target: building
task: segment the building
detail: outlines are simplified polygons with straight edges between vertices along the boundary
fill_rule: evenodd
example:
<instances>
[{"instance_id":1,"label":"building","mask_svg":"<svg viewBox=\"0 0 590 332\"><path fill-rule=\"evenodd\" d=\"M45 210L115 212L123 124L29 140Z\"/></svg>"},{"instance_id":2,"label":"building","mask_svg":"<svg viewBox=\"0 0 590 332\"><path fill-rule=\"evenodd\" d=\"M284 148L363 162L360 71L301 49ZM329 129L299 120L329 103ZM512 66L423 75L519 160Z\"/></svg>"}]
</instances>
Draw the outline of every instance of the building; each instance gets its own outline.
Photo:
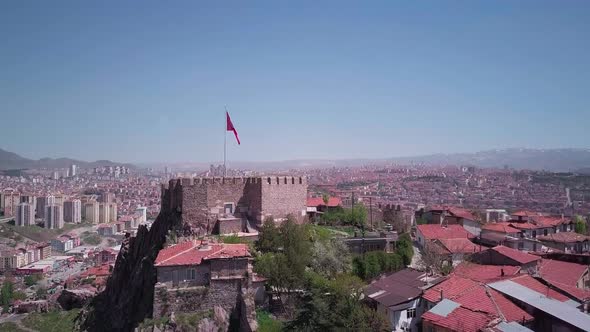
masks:
<instances>
[{"instance_id":1,"label":"building","mask_svg":"<svg viewBox=\"0 0 590 332\"><path fill-rule=\"evenodd\" d=\"M73 164L70 166L69 173L69 174L71 177L75 177L77 174L77 165Z\"/></svg>"},{"instance_id":2,"label":"building","mask_svg":"<svg viewBox=\"0 0 590 332\"><path fill-rule=\"evenodd\" d=\"M147 220L147 207L138 206L136 210L135 209L135 214L137 214L139 216L138 221L140 223L146 222Z\"/></svg>"},{"instance_id":3,"label":"building","mask_svg":"<svg viewBox=\"0 0 590 332\"><path fill-rule=\"evenodd\" d=\"M10 188L4 190L3 195L3 206L4 216L9 217L13 217L15 216L18 204L20 204L20 193L19 193L14 190Z\"/></svg>"},{"instance_id":4,"label":"building","mask_svg":"<svg viewBox=\"0 0 590 332\"><path fill-rule=\"evenodd\" d=\"M64 224L63 215L63 206L56 204L52 204L54 205L49 205L45 207L45 228L50 229L59 229L63 228Z\"/></svg>"},{"instance_id":5,"label":"building","mask_svg":"<svg viewBox=\"0 0 590 332\"><path fill-rule=\"evenodd\" d=\"M590 236L583 235L571 232L560 232L546 235L538 236L537 238L544 246L562 251L566 253L585 254L590 252Z\"/></svg>"},{"instance_id":6,"label":"building","mask_svg":"<svg viewBox=\"0 0 590 332\"><path fill-rule=\"evenodd\" d=\"M463 208L451 206L433 206L427 212L423 214L422 218L429 224L449 225L456 224L463 226L470 233L475 236L479 236L481 229L481 225L478 218L468 210Z\"/></svg>"},{"instance_id":7,"label":"building","mask_svg":"<svg viewBox=\"0 0 590 332\"><path fill-rule=\"evenodd\" d=\"M381 251L389 253L394 252L396 243L398 240L398 236L397 232L392 231L388 232L367 232L363 238L357 234L353 237L342 238L342 240L348 247L351 253L358 254L374 251Z\"/></svg>"},{"instance_id":8,"label":"building","mask_svg":"<svg viewBox=\"0 0 590 332\"><path fill-rule=\"evenodd\" d=\"M423 291L435 284L438 280L432 280L427 277L426 273L407 268L394 273L374 281L365 288L364 293L368 304L379 312L384 313L390 322L393 331L419 331L418 322L424 307L420 302Z\"/></svg>"},{"instance_id":9,"label":"building","mask_svg":"<svg viewBox=\"0 0 590 332\"><path fill-rule=\"evenodd\" d=\"M81 223L81 212L82 208L81 205L81 201L77 199L76 199L64 202L64 220L65 222L74 223Z\"/></svg>"},{"instance_id":10,"label":"building","mask_svg":"<svg viewBox=\"0 0 590 332\"><path fill-rule=\"evenodd\" d=\"M437 224L423 224L416 227L416 236L418 240L418 244L422 247L429 241L432 241L438 239L456 239L461 238L470 239L475 237L470 233L466 230L460 225L456 224L443 225Z\"/></svg>"},{"instance_id":11,"label":"building","mask_svg":"<svg viewBox=\"0 0 590 332\"><path fill-rule=\"evenodd\" d=\"M15 226L28 226L35 225L35 208L33 204L27 203L20 203L17 208L15 219Z\"/></svg>"},{"instance_id":12,"label":"building","mask_svg":"<svg viewBox=\"0 0 590 332\"><path fill-rule=\"evenodd\" d=\"M117 209L118 208L116 203L113 203L109 204L109 222L115 222L118 220Z\"/></svg>"},{"instance_id":13,"label":"building","mask_svg":"<svg viewBox=\"0 0 590 332\"><path fill-rule=\"evenodd\" d=\"M211 243L205 240L190 240L161 250L156 259L157 280L153 307L154 318L169 316L173 311L175 314L184 313L206 312L212 310L214 306L219 306L231 313L236 304L243 293L243 289L247 288L254 284L250 253L246 244L233 244ZM194 297L198 296L199 300L195 302Z\"/></svg>"},{"instance_id":14,"label":"building","mask_svg":"<svg viewBox=\"0 0 590 332\"><path fill-rule=\"evenodd\" d=\"M70 237L66 236L61 236L56 239L52 239L51 242L52 251L55 251L63 253L74 248L74 242Z\"/></svg>"},{"instance_id":15,"label":"building","mask_svg":"<svg viewBox=\"0 0 590 332\"><path fill-rule=\"evenodd\" d=\"M182 224L189 225L193 234L210 234L215 229L233 229L240 226L245 232L250 224L260 226L266 218L271 217L277 222L284 220L290 215L298 222L303 222L306 215L307 185L307 179L303 177L280 176L280 177L224 178L186 178L170 180L168 184L162 185L162 210L181 210ZM227 222L232 223L232 227L218 227L217 223L225 223L219 218L224 218L233 217Z\"/></svg>"},{"instance_id":16,"label":"building","mask_svg":"<svg viewBox=\"0 0 590 332\"><path fill-rule=\"evenodd\" d=\"M500 245L495 247L490 248L472 256L472 260L480 264L495 265L502 265L519 266L523 270L529 270L532 272L536 271L538 265L541 260L541 257L511 248Z\"/></svg>"},{"instance_id":17,"label":"building","mask_svg":"<svg viewBox=\"0 0 590 332\"><path fill-rule=\"evenodd\" d=\"M114 235L117 231L117 227L115 224L111 223L104 223L98 225L97 230L98 234L102 236L110 236Z\"/></svg>"},{"instance_id":18,"label":"building","mask_svg":"<svg viewBox=\"0 0 590 332\"><path fill-rule=\"evenodd\" d=\"M539 265L538 274L542 279L551 283L554 285L561 284L581 289L590 290L590 274L588 265L549 259L542 259Z\"/></svg>"},{"instance_id":19,"label":"building","mask_svg":"<svg viewBox=\"0 0 590 332\"><path fill-rule=\"evenodd\" d=\"M37 199L36 196L32 195L21 195L20 200L21 203L28 203L32 205L34 210L36 210Z\"/></svg>"},{"instance_id":20,"label":"building","mask_svg":"<svg viewBox=\"0 0 590 332\"><path fill-rule=\"evenodd\" d=\"M55 197L52 195L48 195L46 196L41 196L37 198L36 216L41 219L45 219L45 208L46 206L55 204Z\"/></svg>"},{"instance_id":21,"label":"building","mask_svg":"<svg viewBox=\"0 0 590 332\"><path fill-rule=\"evenodd\" d=\"M466 238L442 238L431 241L431 242L428 246L438 254L442 256L447 263L452 266L456 266L471 256L481 251L483 247L475 244Z\"/></svg>"},{"instance_id":22,"label":"building","mask_svg":"<svg viewBox=\"0 0 590 332\"><path fill-rule=\"evenodd\" d=\"M84 203L85 217L85 221L89 223L95 224L99 224L100 220L99 203L95 201L92 201L85 204Z\"/></svg>"},{"instance_id":23,"label":"building","mask_svg":"<svg viewBox=\"0 0 590 332\"><path fill-rule=\"evenodd\" d=\"M100 203L99 206L99 222L102 223L109 223L110 221L110 204L108 203Z\"/></svg>"},{"instance_id":24,"label":"building","mask_svg":"<svg viewBox=\"0 0 590 332\"><path fill-rule=\"evenodd\" d=\"M114 203L116 198L114 193L107 192L103 192L100 194L99 201L101 203Z\"/></svg>"}]
</instances>

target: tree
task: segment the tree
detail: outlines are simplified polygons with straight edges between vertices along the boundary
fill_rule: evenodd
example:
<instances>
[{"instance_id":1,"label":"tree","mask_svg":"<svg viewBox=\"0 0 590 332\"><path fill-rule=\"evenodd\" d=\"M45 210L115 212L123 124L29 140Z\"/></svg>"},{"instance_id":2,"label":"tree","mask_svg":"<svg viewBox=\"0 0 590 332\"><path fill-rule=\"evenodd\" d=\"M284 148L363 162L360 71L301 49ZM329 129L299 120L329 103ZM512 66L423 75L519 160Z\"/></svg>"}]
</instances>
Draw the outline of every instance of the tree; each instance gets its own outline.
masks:
<instances>
[{"instance_id":1,"label":"tree","mask_svg":"<svg viewBox=\"0 0 590 332\"><path fill-rule=\"evenodd\" d=\"M264 253L269 252L276 252L281 247L281 243L279 230L276 226L273 218L270 217L265 219L259 234L259 238L255 244L256 249Z\"/></svg>"},{"instance_id":2,"label":"tree","mask_svg":"<svg viewBox=\"0 0 590 332\"><path fill-rule=\"evenodd\" d=\"M10 280L5 280L0 289L0 305L4 307L5 310L7 310L9 305L11 304L14 299L14 286L12 281Z\"/></svg>"},{"instance_id":3,"label":"tree","mask_svg":"<svg viewBox=\"0 0 590 332\"><path fill-rule=\"evenodd\" d=\"M397 243L397 251L403 261L403 265L407 265L411 264L414 252L411 236L407 233L404 233L399 236Z\"/></svg>"},{"instance_id":4,"label":"tree","mask_svg":"<svg viewBox=\"0 0 590 332\"><path fill-rule=\"evenodd\" d=\"M323 194L322 197L322 199L325 205L327 206L329 202L329 196L327 194Z\"/></svg>"},{"instance_id":5,"label":"tree","mask_svg":"<svg viewBox=\"0 0 590 332\"><path fill-rule=\"evenodd\" d=\"M578 215L577 214L574 218L574 222L575 232L579 234L587 235L588 234L587 229L587 224L583 217Z\"/></svg>"},{"instance_id":6,"label":"tree","mask_svg":"<svg viewBox=\"0 0 590 332\"><path fill-rule=\"evenodd\" d=\"M397 253L387 253L380 251L366 253L364 256L358 256L353 259L353 273L360 278L364 280L372 279L384 273L397 271L404 267L403 258Z\"/></svg>"},{"instance_id":7,"label":"tree","mask_svg":"<svg viewBox=\"0 0 590 332\"><path fill-rule=\"evenodd\" d=\"M352 261L348 247L340 240L333 239L333 240L324 242L316 241L313 243L311 251L312 252L311 265L311 269L324 277L331 279L335 277L339 274L349 272L351 268Z\"/></svg>"},{"instance_id":8,"label":"tree","mask_svg":"<svg viewBox=\"0 0 590 332\"><path fill-rule=\"evenodd\" d=\"M424 246L421 253L420 262L421 267L429 274L437 273L445 275L451 272L452 268L452 264L448 260L446 256L440 253L438 245L432 242L427 242Z\"/></svg>"}]
</instances>

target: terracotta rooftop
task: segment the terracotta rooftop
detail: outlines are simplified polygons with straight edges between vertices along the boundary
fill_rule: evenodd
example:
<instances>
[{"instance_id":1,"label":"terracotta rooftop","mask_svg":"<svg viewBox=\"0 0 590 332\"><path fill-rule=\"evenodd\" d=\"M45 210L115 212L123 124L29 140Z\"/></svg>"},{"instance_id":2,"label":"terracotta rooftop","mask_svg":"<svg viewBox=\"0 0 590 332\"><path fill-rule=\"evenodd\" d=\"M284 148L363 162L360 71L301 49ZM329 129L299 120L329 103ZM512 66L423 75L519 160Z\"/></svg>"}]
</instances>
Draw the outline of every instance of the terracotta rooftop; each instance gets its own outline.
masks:
<instances>
[{"instance_id":1,"label":"terracotta rooftop","mask_svg":"<svg viewBox=\"0 0 590 332\"><path fill-rule=\"evenodd\" d=\"M466 238L459 238L447 239L443 238L438 240L443 247L450 253L463 253L467 254L481 251L481 246L475 244Z\"/></svg>"},{"instance_id":2,"label":"terracotta rooftop","mask_svg":"<svg viewBox=\"0 0 590 332\"><path fill-rule=\"evenodd\" d=\"M336 207L341 205L341 199L337 197L329 197L327 205L324 201L322 197L313 197L307 199L307 206L310 207L326 206L331 207Z\"/></svg>"},{"instance_id":3,"label":"terracotta rooftop","mask_svg":"<svg viewBox=\"0 0 590 332\"><path fill-rule=\"evenodd\" d=\"M543 259L540 264L538 273L543 279L567 285L576 287L579 280L588 270L588 266L580 264L548 259Z\"/></svg>"},{"instance_id":4,"label":"terracotta rooftop","mask_svg":"<svg viewBox=\"0 0 590 332\"><path fill-rule=\"evenodd\" d=\"M503 233L518 233L521 231L518 229L513 227L508 223L502 222L498 222L500 223L492 223L486 224L482 226L482 230L488 230Z\"/></svg>"},{"instance_id":5,"label":"terracotta rooftop","mask_svg":"<svg viewBox=\"0 0 590 332\"><path fill-rule=\"evenodd\" d=\"M182 243L171 246L160 251L156 259L155 266L162 266L189 265L199 265L203 260L214 259L220 259L246 257L250 257L250 253L246 244L233 244L209 243L207 246L204 241L187 241Z\"/></svg>"},{"instance_id":6,"label":"terracotta rooftop","mask_svg":"<svg viewBox=\"0 0 590 332\"><path fill-rule=\"evenodd\" d=\"M476 281L483 282L495 281L499 279L503 279L512 277L516 275L520 272L521 268L518 266L496 265L483 265L466 262L463 262L455 267L453 274ZM504 276L501 275L503 271Z\"/></svg>"},{"instance_id":7,"label":"terracotta rooftop","mask_svg":"<svg viewBox=\"0 0 590 332\"><path fill-rule=\"evenodd\" d=\"M500 245L493 248L489 249L497 252L504 256L505 256L521 264L525 264L540 260L541 258L537 256L529 254L519 250Z\"/></svg>"},{"instance_id":8,"label":"terracotta rooftop","mask_svg":"<svg viewBox=\"0 0 590 332\"><path fill-rule=\"evenodd\" d=\"M561 232L555 233L536 237L542 241L546 241L562 243L570 243L577 242L590 241L590 236L583 235L573 232Z\"/></svg>"},{"instance_id":9,"label":"terracotta rooftop","mask_svg":"<svg viewBox=\"0 0 590 332\"><path fill-rule=\"evenodd\" d=\"M565 302L569 300L569 298L561 293L551 288L527 274L522 274L518 276L510 279L512 281L544 295L550 298L557 300L561 302Z\"/></svg>"},{"instance_id":10,"label":"terracotta rooftop","mask_svg":"<svg viewBox=\"0 0 590 332\"><path fill-rule=\"evenodd\" d=\"M442 226L438 224L424 224L422 225L418 225L417 228L423 235L427 240L441 239L470 238L474 237L471 233L467 232L461 225L452 224L447 226Z\"/></svg>"}]
</instances>

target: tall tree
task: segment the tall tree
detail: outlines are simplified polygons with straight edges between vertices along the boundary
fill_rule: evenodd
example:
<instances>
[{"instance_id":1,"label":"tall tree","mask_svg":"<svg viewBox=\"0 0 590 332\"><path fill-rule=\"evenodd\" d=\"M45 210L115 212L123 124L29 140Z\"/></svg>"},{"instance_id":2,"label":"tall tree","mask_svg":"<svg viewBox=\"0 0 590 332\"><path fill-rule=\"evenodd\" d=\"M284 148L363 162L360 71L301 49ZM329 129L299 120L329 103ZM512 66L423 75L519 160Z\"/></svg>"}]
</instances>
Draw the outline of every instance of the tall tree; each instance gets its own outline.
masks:
<instances>
[{"instance_id":1,"label":"tall tree","mask_svg":"<svg viewBox=\"0 0 590 332\"><path fill-rule=\"evenodd\" d=\"M588 234L587 227L587 223L585 219L581 216L580 215L576 215L574 218L574 222L575 230L576 233L586 235Z\"/></svg>"}]
</instances>

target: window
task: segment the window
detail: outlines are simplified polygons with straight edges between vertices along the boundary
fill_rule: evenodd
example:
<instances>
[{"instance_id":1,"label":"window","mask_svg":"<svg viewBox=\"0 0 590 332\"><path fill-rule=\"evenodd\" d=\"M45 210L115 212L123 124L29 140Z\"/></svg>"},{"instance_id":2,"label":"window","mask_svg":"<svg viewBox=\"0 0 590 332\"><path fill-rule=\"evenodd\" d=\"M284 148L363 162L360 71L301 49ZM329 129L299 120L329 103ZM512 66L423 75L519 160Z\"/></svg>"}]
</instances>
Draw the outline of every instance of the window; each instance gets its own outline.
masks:
<instances>
[{"instance_id":1,"label":"window","mask_svg":"<svg viewBox=\"0 0 590 332\"><path fill-rule=\"evenodd\" d=\"M532 237L535 238L536 238L537 234L535 230L532 232Z\"/></svg>"},{"instance_id":2,"label":"window","mask_svg":"<svg viewBox=\"0 0 590 332\"><path fill-rule=\"evenodd\" d=\"M407 317L408 319L415 318L416 316L416 309L414 308L409 308L411 309L407 309Z\"/></svg>"},{"instance_id":3,"label":"window","mask_svg":"<svg viewBox=\"0 0 590 332\"><path fill-rule=\"evenodd\" d=\"M523 250L524 248L524 242L520 241L518 244L518 248L519 250Z\"/></svg>"},{"instance_id":4,"label":"window","mask_svg":"<svg viewBox=\"0 0 590 332\"><path fill-rule=\"evenodd\" d=\"M186 278L188 280L195 280L196 278L196 270L194 269L188 269L186 273L187 273Z\"/></svg>"},{"instance_id":5,"label":"window","mask_svg":"<svg viewBox=\"0 0 590 332\"><path fill-rule=\"evenodd\" d=\"M544 235L547 236L548 234L548 230L546 229L544 229Z\"/></svg>"},{"instance_id":6,"label":"window","mask_svg":"<svg viewBox=\"0 0 590 332\"><path fill-rule=\"evenodd\" d=\"M233 203L224 203L224 213L227 214L233 214L234 212L234 207Z\"/></svg>"}]
</instances>

